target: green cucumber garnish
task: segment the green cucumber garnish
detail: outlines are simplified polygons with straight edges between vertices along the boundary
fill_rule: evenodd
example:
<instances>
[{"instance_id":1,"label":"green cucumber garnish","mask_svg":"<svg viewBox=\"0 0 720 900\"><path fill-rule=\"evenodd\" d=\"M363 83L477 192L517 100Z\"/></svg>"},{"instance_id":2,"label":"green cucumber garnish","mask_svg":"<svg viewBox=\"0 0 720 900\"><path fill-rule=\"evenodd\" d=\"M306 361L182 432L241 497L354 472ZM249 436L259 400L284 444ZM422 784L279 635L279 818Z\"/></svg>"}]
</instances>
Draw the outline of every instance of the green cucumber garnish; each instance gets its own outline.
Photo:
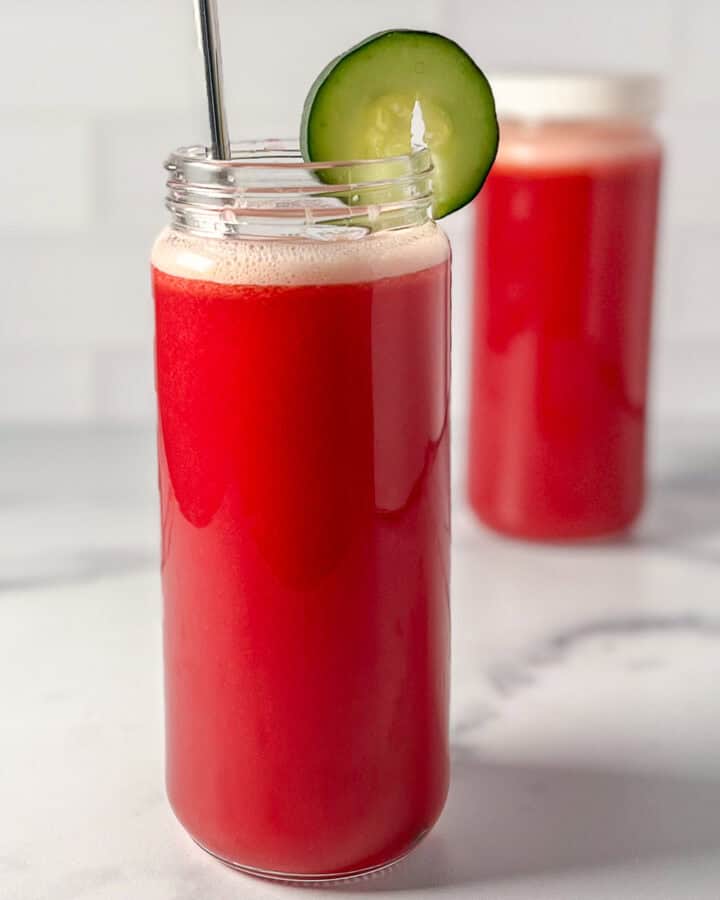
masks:
<instances>
[{"instance_id":1,"label":"green cucumber garnish","mask_svg":"<svg viewBox=\"0 0 720 900\"><path fill-rule=\"evenodd\" d=\"M307 162L378 159L407 154L413 147L412 126L417 103L424 123L424 141L433 156L433 217L440 218L472 201L481 188L495 158L498 144L498 129L493 96L488 81L470 56L456 43L433 32L393 30L377 33L330 62L313 84L304 107L301 126L301 150ZM324 181L332 183L332 169L317 172Z\"/></svg>"}]
</instances>

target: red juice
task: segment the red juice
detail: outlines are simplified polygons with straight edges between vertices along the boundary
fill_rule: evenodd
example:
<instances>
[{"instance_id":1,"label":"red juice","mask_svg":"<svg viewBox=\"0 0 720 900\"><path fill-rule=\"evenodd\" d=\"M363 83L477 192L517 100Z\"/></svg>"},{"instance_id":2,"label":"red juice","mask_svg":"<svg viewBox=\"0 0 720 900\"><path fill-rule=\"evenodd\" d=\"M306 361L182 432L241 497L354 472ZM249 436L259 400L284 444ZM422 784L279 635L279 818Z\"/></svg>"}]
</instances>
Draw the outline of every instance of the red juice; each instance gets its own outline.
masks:
<instances>
[{"instance_id":1,"label":"red juice","mask_svg":"<svg viewBox=\"0 0 720 900\"><path fill-rule=\"evenodd\" d=\"M476 205L476 268L469 482L470 501L481 518L500 531L529 538L578 538L618 531L635 519L643 502L647 378L660 156L657 143L644 132L556 126L537 130L503 128L504 147Z\"/></svg>"},{"instance_id":2,"label":"red juice","mask_svg":"<svg viewBox=\"0 0 720 900\"><path fill-rule=\"evenodd\" d=\"M240 867L299 876L341 875L382 865L404 854L432 826L443 806L448 783L449 267L446 241L432 225L429 257L419 244L406 253L402 238L382 235L311 252L290 240L258 251L228 270L216 264L208 277L192 268L193 248L154 255L160 489L162 506L167 788L174 811L189 833L209 851ZM313 269L315 252L328 260L337 252L336 269Z\"/></svg>"}]
</instances>

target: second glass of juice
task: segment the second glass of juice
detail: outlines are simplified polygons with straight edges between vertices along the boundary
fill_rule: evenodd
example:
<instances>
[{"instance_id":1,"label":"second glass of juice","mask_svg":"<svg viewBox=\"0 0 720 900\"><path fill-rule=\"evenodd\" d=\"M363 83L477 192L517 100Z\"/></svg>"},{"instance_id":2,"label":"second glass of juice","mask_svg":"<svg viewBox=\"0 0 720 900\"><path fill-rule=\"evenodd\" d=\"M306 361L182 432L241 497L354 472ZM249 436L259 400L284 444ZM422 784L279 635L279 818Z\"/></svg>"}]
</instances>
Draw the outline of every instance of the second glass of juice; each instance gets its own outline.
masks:
<instances>
[{"instance_id":1,"label":"second glass of juice","mask_svg":"<svg viewBox=\"0 0 720 900\"><path fill-rule=\"evenodd\" d=\"M337 879L379 869L406 854L433 825L443 806L448 786L449 318L449 247L429 215L431 162L427 150L375 164L333 164L332 181L283 145L235 147L231 162L207 160L203 147L180 150L169 157L168 205L172 222L153 246L152 265L156 319L159 472L162 510L167 789L176 816L196 841L225 862L255 874L292 880Z\"/></svg>"},{"instance_id":2,"label":"second glass of juice","mask_svg":"<svg viewBox=\"0 0 720 900\"><path fill-rule=\"evenodd\" d=\"M475 296L468 482L471 503L478 515L493 528L518 537L555 540L592 537L617 532L635 520L643 503L648 365L661 150L651 125L658 98L658 84L651 78L516 73L493 80L501 122L499 157L476 204Z\"/></svg>"}]
</instances>

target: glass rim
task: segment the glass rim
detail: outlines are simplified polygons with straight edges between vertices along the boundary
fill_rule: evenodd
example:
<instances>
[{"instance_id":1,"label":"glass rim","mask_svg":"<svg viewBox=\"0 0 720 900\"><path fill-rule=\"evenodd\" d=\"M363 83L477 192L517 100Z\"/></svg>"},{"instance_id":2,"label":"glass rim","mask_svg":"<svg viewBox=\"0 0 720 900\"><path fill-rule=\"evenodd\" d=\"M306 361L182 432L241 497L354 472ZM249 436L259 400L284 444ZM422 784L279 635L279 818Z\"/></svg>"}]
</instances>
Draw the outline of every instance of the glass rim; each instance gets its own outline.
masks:
<instances>
[{"instance_id":1,"label":"glass rim","mask_svg":"<svg viewBox=\"0 0 720 900\"><path fill-rule=\"evenodd\" d=\"M228 169L267 169L308 171L407 163L418 174L426 174L433 169L432 157L428 148L423 146L413 146L407 153L381 157L341 159L317 161L307 161L303 159L298 142L292 139L234 140L231 145L231 158L227 160L216 159L209 156L209 150L204 144L182 146L171 152L166 162L166 168L193 165L205 167L212 171Z\"/></svg>"},{"instance_id":2,"label":"glass rim","mask_svg":"<svg viewBox=\"0 0 720 900\"><path fill-rule=\"evenodd\" d=\"M166 203L175 227L190 231L226 236L263 232L315 234L320 227L327 234L335 234L338 228L374 231L422 223L431 217L433 162L429 149L415 146L408 153L387 158L309 162L302 158L297 142L282 140L233 142L231 160L212 159L204 145L182 147L170 154L164 165L168 173Z\"/></svg>"}]
</instances>

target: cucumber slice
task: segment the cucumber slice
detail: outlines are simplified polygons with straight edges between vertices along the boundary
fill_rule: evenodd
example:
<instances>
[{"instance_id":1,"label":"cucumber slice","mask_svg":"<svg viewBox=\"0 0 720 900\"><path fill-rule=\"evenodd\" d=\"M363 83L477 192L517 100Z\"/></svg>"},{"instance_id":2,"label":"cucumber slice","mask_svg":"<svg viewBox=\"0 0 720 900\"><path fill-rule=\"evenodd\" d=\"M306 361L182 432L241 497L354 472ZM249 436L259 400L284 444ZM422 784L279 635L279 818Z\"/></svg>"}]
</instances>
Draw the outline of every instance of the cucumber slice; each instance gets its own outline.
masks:
<instances>
[{"instance_id":1,"label":"cucumber slice","mask_svg":"<svg viewBox=\"0 0 720 900\"><path fill-rule=\"evenodd\" d=\"M453 41L431 31L391 30L375 34L332 61L315 80L304 106L300 136L301 150L306 161L379 159L406 154L412 149L413 117L417 102L425 125L424 141L433 156L433 217L440 218L470 202L480 190L496 156L498 144L498 127L493 96L487 79L469 55ZM332 170L319 170L319 177L332 184Z\"/></svg>"}]
</instances>

